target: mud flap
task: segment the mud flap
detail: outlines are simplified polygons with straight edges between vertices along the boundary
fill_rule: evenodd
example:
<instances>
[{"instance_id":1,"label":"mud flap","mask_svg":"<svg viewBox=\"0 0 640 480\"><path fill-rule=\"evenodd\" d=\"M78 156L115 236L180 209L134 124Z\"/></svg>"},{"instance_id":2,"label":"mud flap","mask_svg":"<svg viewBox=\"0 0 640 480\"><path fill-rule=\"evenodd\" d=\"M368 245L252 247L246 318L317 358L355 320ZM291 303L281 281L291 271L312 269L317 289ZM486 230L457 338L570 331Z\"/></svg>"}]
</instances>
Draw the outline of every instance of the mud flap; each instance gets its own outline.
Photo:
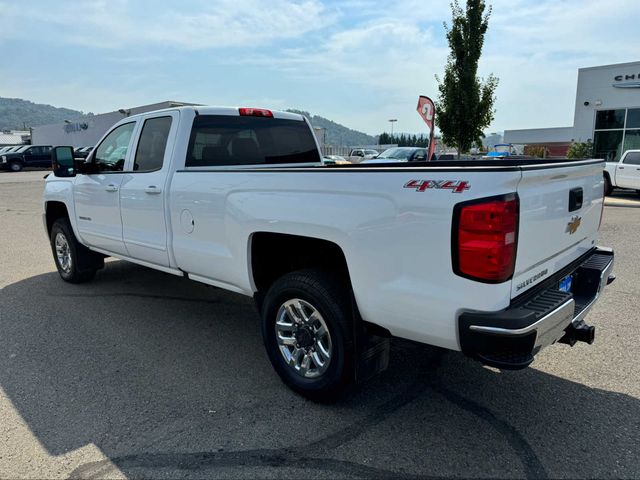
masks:
<instances>
[{"instance_id":1,"label":"mud flap","mask_svg":"<svg viewBox=\"0 0 640 480\"><path fill-rule=\"evenodd\" d=\"M355 371L354 376L356 384L365 382L373 377L377 374L387 369L389 362L391 335L387 330L378 326L364 321L360 315L354 298L352 293L351 297L353 317L354 339L355 354L356 358L354 364Z\"/></svg>"}]
</instances>

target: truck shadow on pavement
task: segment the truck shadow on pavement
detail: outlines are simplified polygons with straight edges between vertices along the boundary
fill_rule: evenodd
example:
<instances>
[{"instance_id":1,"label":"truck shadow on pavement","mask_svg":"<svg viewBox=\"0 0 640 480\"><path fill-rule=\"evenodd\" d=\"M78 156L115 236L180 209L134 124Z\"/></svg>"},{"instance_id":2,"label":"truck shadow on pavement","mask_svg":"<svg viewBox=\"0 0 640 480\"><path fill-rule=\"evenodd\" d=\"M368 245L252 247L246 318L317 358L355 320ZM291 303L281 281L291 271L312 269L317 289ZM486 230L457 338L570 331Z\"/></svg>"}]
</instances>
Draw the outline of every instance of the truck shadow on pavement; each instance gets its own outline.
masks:
<instances>
[{"instance_id":1,"label":"truck shadow on pavement","mask_svg":"<svg viewBox=\"0 0 640 480\"><path fill-rule=\"evenodd\" d=\"M640 401L627 395L592 388L533 369L517 372L496 373L459 354L394 339L390 368L334 405L316 405L287 390L272 370L262 346L259 321L250 299L123 262L109 262L90 285L67 285L51 272L6 286L0 293L0 386L49 455L58 456L94 443L108 460L92 460L75 468L72 478L137 477L268 477L283 478L388 477L451 478L455 477L566 478L637 477L640 473Z\"/></svg>"}]
</instances>

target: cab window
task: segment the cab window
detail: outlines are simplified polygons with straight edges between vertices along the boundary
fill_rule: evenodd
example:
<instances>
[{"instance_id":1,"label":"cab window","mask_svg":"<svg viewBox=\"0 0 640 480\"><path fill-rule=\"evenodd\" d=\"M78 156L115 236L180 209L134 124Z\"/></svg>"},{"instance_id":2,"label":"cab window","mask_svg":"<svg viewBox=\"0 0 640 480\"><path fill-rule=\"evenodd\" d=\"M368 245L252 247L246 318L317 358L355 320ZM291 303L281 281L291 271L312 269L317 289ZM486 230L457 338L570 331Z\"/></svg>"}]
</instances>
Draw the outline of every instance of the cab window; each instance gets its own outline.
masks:
<instances>
[{"instance_id":1,"label":"cab window","mask_svg":"<svg viewBox=\"0 0 640 480\"><path fill-rule=\"evenodd\" d=\"M626 164L636 165L640 165L640 152L629 152L625 157L623 163Z\"/></svg>"},{"instance_id":2,"label":"cab window","mask_svg":"<svg viewBox=\"0 0 640 480\"><path fill-rule=\"evenodd\" d=\"M108 134L102 142L97 148L94 158L94 162L98 172L111 171L123 171L127 152L133 131L135 126L135 122L125 124L121 125Z\"/></svg>"},{"instance_id":3,"label":"cab window","mask_svg":"<svg viewBox=\"0 0 640 480\"><path fill-rule=\"evenodd\" d=\"M171 128L172 120L171 116L162 117L147 119L144 123L138 144L135 157L133 170L137 172L148 172L158 170L162 168L169 132Z\"/></svg>"}]
</instances>

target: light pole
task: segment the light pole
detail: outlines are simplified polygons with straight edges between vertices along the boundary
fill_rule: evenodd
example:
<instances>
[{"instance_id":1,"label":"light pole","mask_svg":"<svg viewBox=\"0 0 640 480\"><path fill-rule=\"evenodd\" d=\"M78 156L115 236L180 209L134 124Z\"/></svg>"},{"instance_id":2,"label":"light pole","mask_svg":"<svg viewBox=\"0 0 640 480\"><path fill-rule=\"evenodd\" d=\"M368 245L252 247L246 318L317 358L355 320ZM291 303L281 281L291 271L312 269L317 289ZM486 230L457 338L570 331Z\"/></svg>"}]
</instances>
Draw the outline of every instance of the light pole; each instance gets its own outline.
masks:
<instances>
[{"instance_id":1,"label":"light pole","mask_svg":"<svg viewBox=\"0 0 640 480\"><path fill-rule=\"evenodd\" d=\"M391 126L391 136L393 136L393 131L394 123L397 122L397 119L389 119L388 121L390 122Z\"/></svg>"}]
</instances>

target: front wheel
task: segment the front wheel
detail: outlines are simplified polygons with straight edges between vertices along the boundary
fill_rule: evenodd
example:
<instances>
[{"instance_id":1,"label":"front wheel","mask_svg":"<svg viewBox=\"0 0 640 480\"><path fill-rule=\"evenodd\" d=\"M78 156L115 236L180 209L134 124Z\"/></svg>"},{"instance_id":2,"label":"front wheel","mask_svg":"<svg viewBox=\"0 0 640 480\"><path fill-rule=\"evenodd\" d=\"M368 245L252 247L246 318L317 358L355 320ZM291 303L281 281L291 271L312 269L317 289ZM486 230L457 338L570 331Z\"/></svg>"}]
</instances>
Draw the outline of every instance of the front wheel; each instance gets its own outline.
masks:
<instances>
[{"instance_id":1,"label":"front wheel","mask_svg":"<svg viewBox=\"0 0 640 480\"><path fill-rule=\"evenodd\" d=\"M14 172L18 172L22 170L23 168L23 166L21 162L15 161L10 163L10 170Z\"/></svg>"},{"instance_id":2,"label":"front wheel","mask_svg":"<svg viewBox=\"0 0 640 480\"><path fill-rule=\"evenodd\" d=\"M80 283L89 281L94 277L97 270L103 266L103 257L96 253L91 251L77 241L70 224L67 219L58 219L54 223L51 229L50 237L51 245L55 263L60 276L64 280L71 283Z\"/></svg>"},{"instance_id":3,"label":"front wheel","mask_svg":"<svg viewBox=\"0 0 640 480\"><path fill-rule=\"evenodd\" d=\"M606 175L605 174L604 181L604 195L607 196L611 195L613 188L610 180L608 176Z\"/></svg>"},{"instance_id":4,"label":"front wheel","mask_svg":"<svg viewBox=\"0 0 640 480\"><path fill-rule=\"evenodd\" d=\"M267 353L274 368L285 384L297 392L315 401L329 401L335 399L353 379L353 364L354 356L352 320L348 288L332 276L319 270L303 270L284 275L271 286L265 297L262 310L262 334Z\"/></svg>"}]
</instances>

